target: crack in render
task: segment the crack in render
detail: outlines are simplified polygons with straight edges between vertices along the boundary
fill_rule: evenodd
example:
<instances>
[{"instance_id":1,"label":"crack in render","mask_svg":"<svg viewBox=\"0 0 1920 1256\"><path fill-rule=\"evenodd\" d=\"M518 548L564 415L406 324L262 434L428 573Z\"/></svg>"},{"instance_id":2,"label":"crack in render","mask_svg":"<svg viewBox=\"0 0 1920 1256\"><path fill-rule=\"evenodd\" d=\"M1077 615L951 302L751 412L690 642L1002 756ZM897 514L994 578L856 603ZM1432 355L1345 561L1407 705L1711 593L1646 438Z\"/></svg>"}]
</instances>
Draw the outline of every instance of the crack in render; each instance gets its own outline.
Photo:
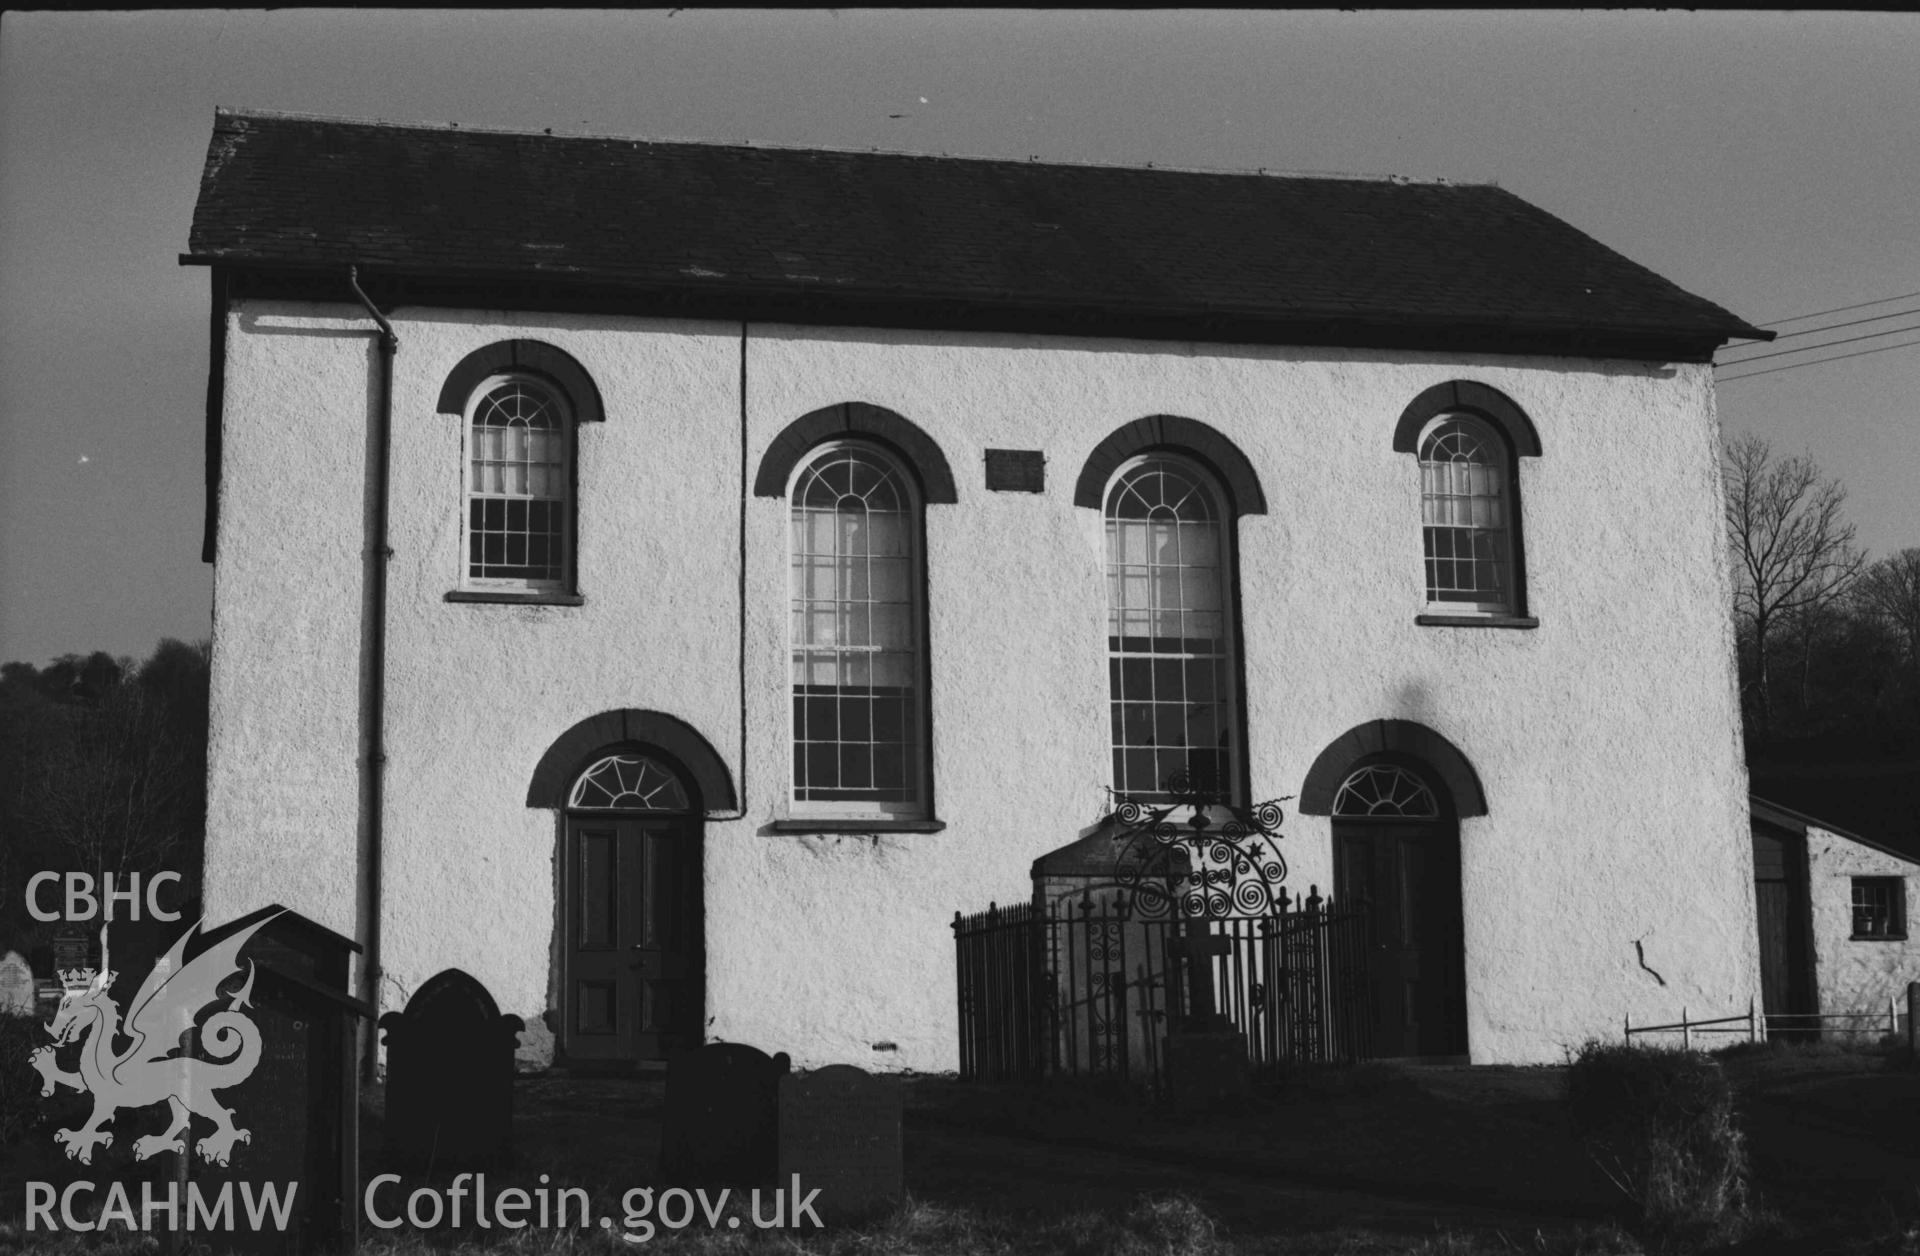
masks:
<instances>
[{"instance_id":1,"label":"crack in render","mask_svg":"<svg viewBox=\"0 0 1920 1256\"><path fill-rule=\"evenodd\" d=\"M1665 987L1667 983L1662 975L1647 964L1644 952L1643 939L1635 939L1633 944L1635 948L1639 966L1653 976L1661 986Z\"/></svg>"}]
</instances>

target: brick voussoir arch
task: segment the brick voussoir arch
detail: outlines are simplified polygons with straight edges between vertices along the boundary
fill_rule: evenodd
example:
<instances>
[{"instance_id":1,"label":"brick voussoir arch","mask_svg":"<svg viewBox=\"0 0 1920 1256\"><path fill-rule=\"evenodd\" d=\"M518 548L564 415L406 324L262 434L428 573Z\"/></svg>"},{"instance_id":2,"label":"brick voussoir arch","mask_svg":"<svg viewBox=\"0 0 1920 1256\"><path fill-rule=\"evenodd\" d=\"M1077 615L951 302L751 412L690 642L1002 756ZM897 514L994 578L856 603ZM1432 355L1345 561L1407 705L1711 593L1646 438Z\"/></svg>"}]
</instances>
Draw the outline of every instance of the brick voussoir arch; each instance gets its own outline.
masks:
<instances>
[{"instance_id":1,"label":"brick voussoir arch","mask_svg":"<svg viewBox=\"0 0 1920 1256\"><path fill-rule=\"evenodd\" d=\"M651 710L620 709L607 711L581 720L555 739L535 767L526 800L527 807L563 808L575 779L595 757L614 747L642 745L658 749L684 769L704 811L732 810L739 806L731 774L711 744L696 730L674 716Z\"/></svg>"},{"instance_id":2,"label":"brick voussoir arch","mask_svg":"<svg viewBox=\"0 0 1920 1256\"><path fill-rule=\"evenodd\" d=\"M481 383L492 376L515 372L524 372L545 376L564 391L578 422L603 421L604 407L596 384L579 362L561 349L541 341L516 339L491 343L466 355L451 371L444 382L435 408L439 413L462 415Z\"/></svg>"},{"instance_id":3,"label":"brick voussoir arch","mask_svg":"<svg viewBox=\"0 0 1920 1256\"><path fill-rule=\"evenodd\" d=\"M1537 431L1525 412L1506 395L1486 385L1466 380L1453 380L1431 386L1416 396L1398 419L1391 446L1395 452L1416 453L1421 432L1429 420L1441 414L1464 411L1487 420L1503 434L1514 453L1519 456L1539 456L1542 451Z\"/></svg>"},{"instance_id":4,"label":"brick voussoir arch","mask_svg":"<svg viewBox=\"0 0 1920 1256\"><path fill-rule=\"evenodd\" d=\"M793 421L775 437L761 459L753 487L756 497L784 497L794 469L810 451L824 441L836 439L871 439L885 445L900 456L918 479L925 504L952 504L958 501L955 482L948 462L935 440L911 421L887 409L864 402L844 402L817 409Z\"/></svg>"},{"instance_id":5,"label":"brick voussoir arch","mask_svg":"<svg viewBox=\"0 0 1920 1256\"><path fill-rule=\"evenodd\" d=\"M1312 764L1301 787L1297 809L1302 814L1331 815L1336 793L1357 762L1369 756L1392 752L1418 760L1438 775L1450 794L1457 817L1487 815L1485 796L1475 771L1463 753L1442 735L1422 724L1403 720L1377 720L1353 727L1326 747Z\"/></svg>"},{"instance_id":6,"label":"brick voussoir arch","mask_svg":"<svg viewBox=\"0 0 1920 1256\"><path fill-rule=\"evenodd\" d=\"M1157 415L1133 420L1118 427L1094 448L1083 466L1074 488L1074 505L1100 509L1114 473L1131 457L1157 449L1187 453L1206 463L1218 477L1227 493L1233 514L1267 514L1267 501L1251 462L1230 439L1203 422L1175 415Z\"/></svg>"}]
</instances>

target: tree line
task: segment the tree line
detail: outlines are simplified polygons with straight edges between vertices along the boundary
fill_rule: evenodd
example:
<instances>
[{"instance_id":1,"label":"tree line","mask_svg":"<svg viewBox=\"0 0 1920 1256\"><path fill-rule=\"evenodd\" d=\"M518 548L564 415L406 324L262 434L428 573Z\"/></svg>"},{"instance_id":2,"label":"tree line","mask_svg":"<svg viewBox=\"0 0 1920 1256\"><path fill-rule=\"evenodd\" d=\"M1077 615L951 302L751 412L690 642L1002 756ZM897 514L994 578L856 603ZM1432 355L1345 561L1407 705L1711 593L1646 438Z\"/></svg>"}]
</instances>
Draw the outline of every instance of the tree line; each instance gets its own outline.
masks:
<instances>
[{"instance_id":1,"label":"tree line","mask_svg":"<svg viewBox=\"0 0 1920 1256\"><path fill-rule=\"evenodd\" d=\"M16 661L0 665L0 847L0 882L9 897L0 949L27 949L46 931L26 916L22 895L23 881L40 871L103 873L178 871L185 900L198 899L206 810L210 643L166 639L146 660L66 654L42 668Z\"/></svg>"},{"instance_id":2,"label":"tree line","mask_svg":"<svg viewBox=\"0 0 1920 1256\"><path fill-rule=\"evenodd\" d=\"M1750 757L1796 739L1853 736L1892 748L1909 747L1920 732L1920 546L1871 561L1844 515L1845 489L1805 455L1779 455L1766 440L1746 434L1726 443L1723 464L1727 537L1730 551L1742 711Z\"/></svg>"}]
</instances>

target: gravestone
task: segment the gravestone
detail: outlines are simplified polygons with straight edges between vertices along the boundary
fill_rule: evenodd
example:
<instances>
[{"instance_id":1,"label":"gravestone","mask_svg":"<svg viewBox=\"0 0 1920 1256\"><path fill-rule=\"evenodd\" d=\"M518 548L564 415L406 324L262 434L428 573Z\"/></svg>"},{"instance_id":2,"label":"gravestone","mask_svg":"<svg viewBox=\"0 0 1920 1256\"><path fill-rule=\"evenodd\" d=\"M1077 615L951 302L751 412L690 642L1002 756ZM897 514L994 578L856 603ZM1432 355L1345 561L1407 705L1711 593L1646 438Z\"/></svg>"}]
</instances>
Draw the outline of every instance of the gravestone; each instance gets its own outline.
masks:
<instances>
[{"instance_id":1,"label":"gravestone","mask_svg":"<svg viewBox=\"0 0 1920 1256\"><path fill-rule=\"evenodd\" d=\"M815 1209L828 1221L883 1210L903 1197L902 1094L899 1078L877 1077L851 1065L832 1065L802 1076L783 1076L779 1083L779 1141L778 1182L790 1183L797 1174L802 1194L816 1187L822 1191Z\"/></svg>"},{"instance_id":2,"label":"gravestone","mask_svg":"<svg viewBox=\"0 0 1920 1256\"><path fill-rule=\"evenodd\" d=\"M214 1006L228 1009L239 990L250 990L239 1009L258 1031L258 1055L245 1078L212 1092L251 1137L229 1148L227 1164L204 1159L204 1141L186 1156L155 1155L155 1165L175 1159L183 1191L188 1178L208 1201L265 1182L297 1182L283 1229L271 1224L257 1231L244 1223L215 1239L216 1251L295 1256L354 1249L361 1211L358 1139L357 1021L373 1009L347 992L347 970L358 944L276 904L205 931L200 940L208 947L244 934L233 974L221 982ZM189 1142L210 1134L206 1121L196 1118ZM179 960L189 966L202 948L186 947ZM158 1130L157 1117L147 1116L144 1130ZM197 1051L207 1046L203 1020Z\"/></svg>"},{"instance_id":3,"label":"gravestone","mask_svg":"<svg viewBox=\"0 0 1920 1256\"><path fill-rule=\"evenodd\" d=\"M720 1043L701 1046L669 1059L662 1129L661 1162L663 1177L669 1186L715 1184L761 1185L773 1183L778 1164L779 1084L789 1071L789 1057L784 1053L772 1056L746 1044Z\"/></svg>"},{"instance_id":4,"label":"gravestone","mask_svg":"<svg viewBox=\"0 0 1920 1256\"><path fill-rule=\"evenodd\" d=\"M482 984L461 970L449 968L420 986L403 1012L390 1012L379 1019L387 1047L386 1144L390 1157L401 1163L443 1168L503 1165L510 1159L515 1049L524 1023L518 1016L502 1014Z\"/></svg>"},{"instance_id":5,"label":"gravestone","mask_svg":"<svg viewBox=\"0 0 1920 1256\"><path fill-rule=\"evenodd\" d=\"M1252 1089L1246 1037L1229 1025L1225 1027L1200 1031L1171 1030L1164 1040L1167 1062L1170 1097L1175 1106L1187 1110L1209 1111L1244 1100Z\"/></svg>"},{"instance_id":6,"label":"gravestone","mask_svg":"<svg viewBox=\"0 0 1920 1256\"><path fill-rule=\"evenodd\" d=\"M9 951L4 957L0 957L0 1013L22 1016L34 1015L36 1011L36 985L31 968L18 953Z\"/></svg>"},{"instance_id":7,"label":"gravestone","mask_svg":"<svg viewBox=\"0 0 1920 1256\"><path fill-rule=\"evenodd\" d=\"M84 930L70 925L56 931L52 944L54 972L58 975L71 971L95 967L93 956L93 938Z\"/></svg>"},{"instance_id":8,"label":"gravestone","mask_svg":"<svg viewBox=\"0 0 1920 1256\"><path fill-rule=\"evenodd\" d=\"M1251 1088L1246 1038L1216 1006L1211 961L1231 952L1228 938L1205 931L1205 925L1188 925L1189 932L1166 943L1170 965L1184 961L1188 1015L1169 1029L1165 1042L1169 1086L1173 1103L1182 1108L1207 1110L1244 1098Z\"/></svg>"}]
</instances>

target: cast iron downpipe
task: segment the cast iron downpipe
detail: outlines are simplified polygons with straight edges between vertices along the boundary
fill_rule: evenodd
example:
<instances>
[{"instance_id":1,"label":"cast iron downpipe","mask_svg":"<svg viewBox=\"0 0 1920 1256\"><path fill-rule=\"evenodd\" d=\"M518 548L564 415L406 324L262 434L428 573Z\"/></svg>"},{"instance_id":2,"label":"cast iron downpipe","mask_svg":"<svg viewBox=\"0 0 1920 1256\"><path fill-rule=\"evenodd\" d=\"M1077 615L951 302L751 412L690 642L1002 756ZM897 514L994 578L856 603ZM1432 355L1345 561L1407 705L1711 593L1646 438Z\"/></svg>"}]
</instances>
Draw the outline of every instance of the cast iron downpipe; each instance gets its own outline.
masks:
<instances>
[{"instance_id":1,"label":"cast iron downpipe","mask_svg":"<svg viewBox=\"0 0 1920 1256\"><path fill-rule=\"evenodd\" d=\"M377 451L374 524L368 554L372 591L370 614L372 628L365 699L365 720L368 730L367 892L368 914L363 972L364 1000L379 1013L382 862L384 794L384 711L387 586L387 568L392 552L388 543L391 452L391 425L393 366L399 341L390 323L357 283L357 266L349 266L348 278L351 288L379 328L380 366L375 438ZM378 1024L370 1026L362 1062L362 1075L370 1081L374 1075L378 1049Z\"/></svg>"}]
</instances>

